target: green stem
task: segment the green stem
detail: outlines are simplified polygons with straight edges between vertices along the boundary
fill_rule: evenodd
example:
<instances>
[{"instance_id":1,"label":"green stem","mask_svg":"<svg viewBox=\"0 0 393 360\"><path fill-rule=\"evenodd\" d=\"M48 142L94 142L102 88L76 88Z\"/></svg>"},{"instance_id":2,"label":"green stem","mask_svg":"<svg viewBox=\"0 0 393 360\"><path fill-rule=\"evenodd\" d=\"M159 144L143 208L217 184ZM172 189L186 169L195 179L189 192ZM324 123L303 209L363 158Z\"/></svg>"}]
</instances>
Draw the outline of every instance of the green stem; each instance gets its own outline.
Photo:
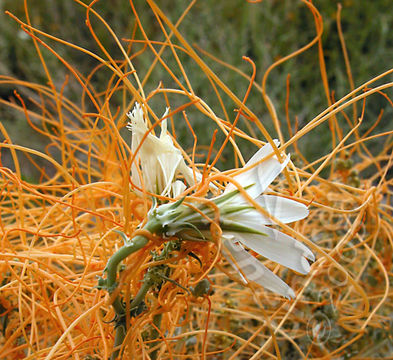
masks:
<instances>
[{"instance_id":1,"label":"green stem","mask_svg":"<svg viewBox=\"0 0 393 360\"><path fill-rule=\"evenodd\" d=\"M160 328L161 324L162 314L158 314L153 317L153 321L154 325L158 328ZM156 360L157 358L158 353L158 349L157 349L150 353L150 357L152 360ZM154 340L159 336L159 332L154 328L153 332L152 333L152 339L150 340ZM153 342L152 345L153 346L158 344Z\"/></svg>"},{"instance_id":2,"label":"green stem","mask_svg":"<svg viewBox=\"0 0 393 360\"><path fill-rule=\"evenodd\" d=\"M130 305L130 310L135 308L144 300L145 296L150 288L154 284L151 280L149 274L146 274L141 288L138 292L136 296L133 300ZM120 323L115 329L115 336L114 347L115 349L112 354L110 360L115 360L119 355L120 348L116 349L118 347L122 345L126 334L126 329L124 325ZM120 302L119 298L116 298L113 304L112 304L118 316L123 317L125 316L124 307L121 305L121 310L120 314L115 306L116 302Z\"/></svg>"},{"instance_id":3,"label":"green stem","mask_svg":"<svg viewBox=\"0 0 393 360\"><path fill-rule=\"evenodd\" d=\"M114 360L118 358L120 350L120 347L123 343L126 333L126 331L124 325L119 325L121 326L116 327L116 331L115 335L114 346L115 350L113 351L111 355L110 360Z\"/></svg>"},{"instance_id":4,"label":"green stem","mask_svg":"<svg viewBox=\"0 0 393 360\"><path fill-rule=\"evenodd\" d=\"M124 307L119 297L116 297L112 304L113 307L117 315L120 316L123 314L124 314Z\"/></svg>"},{"instance_id":5,"label":"green stem","mask_svg":"<svg viewBox=\"0 0 393 360\"><path fill-rule=\"evenodd\" d=\"M145 275L145 278L141 287L136 296L133 300L130 305L130 310L131 310L139 305L144 299L148 291L151 287L153 284L147 277L147 280Z\"/></svg>"},{"instance_id":6,"label":"green stem","mask_svg":"<svg viewBox=\"0 0 393 360\"><path fill-rule=\"evenodd\" d=\"M130 243L123 246L113 255L111 257L108 262L106 267L107 279L106 285L109 292L113 291L115 287L117 274L118 265L126 258L133 253L139 250L145 246L148 242L148 238L142 235L138 235L133 238ZM154 220L150 220L145 226L144 229L152 233L156 233L161 227L161 224Z\"/></svg>"},{"instance_id":7,"label":"green stem","mask_svg":"<svg viewBox=\"0 0 393 360\"><path fill-rule=\"evenodd\" d=\"M122 261L130 255L144 247L148 242L147 238L143 236L137 236L132 239L131 243L123 246L113 255L111 257L108 262L106 267L107 277L107 287L109 291L113 291L113 288L116 282L117 272L118 266L120 263Z\"/></svg>"},{"instance_id":8,"label":"green stem","mask_svg":"<svg viewBox=\"0 0 393 360\"><path fill-rule=\"evenodd\" d=\"M144 247L148 242L148 238L139 234L133 238L130 243L123 246L113 255L111 257L108 262L105 270L107 274L106 284L107 288L110 293L114 291L116 287L116 283L118 267L121 262L130 255ZM117 316L117 318L120 323L115 329L115 334L114 347L115 349L111 355L110 359L114 360L118 358L120 350L120 347L123 343L126 333L126 329L125 325L121 323L125 315L125 309L119 297L116 297L112 304ZM136 307L144 300L145 296L149 289L153 284L149 276L145 276L144 283L136 296L130 304L130 310ZM154 220L150 220L145 226L144 229L152 233L156 233L160 231L161 227L160 223Z\"/></svg>"}]
</instances>

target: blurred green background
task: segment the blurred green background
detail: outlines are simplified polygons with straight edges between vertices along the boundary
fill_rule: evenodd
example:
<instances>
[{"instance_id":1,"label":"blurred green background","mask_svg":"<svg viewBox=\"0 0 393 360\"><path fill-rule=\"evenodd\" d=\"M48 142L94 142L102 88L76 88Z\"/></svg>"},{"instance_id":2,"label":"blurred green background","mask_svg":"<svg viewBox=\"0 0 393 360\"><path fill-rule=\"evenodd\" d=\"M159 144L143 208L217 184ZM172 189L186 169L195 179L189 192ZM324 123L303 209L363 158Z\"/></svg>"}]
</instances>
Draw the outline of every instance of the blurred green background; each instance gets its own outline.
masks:
<instances>
[{"instance_id":1,"label":"blurred green background","mask_svg":"<svg viewBox=\"0 0 393 360\"><path fill-rule=\"evenodd\" d=\"M266 0L254 4L241 0L230 0L222 1L205 0L197 1L178 29L190 44L194 44L250 75L252 67L241 59L243 55L250 57L258 67L256 81L260 83L264 72L276 60L298 49L313 39L316 33L312 13L299 1L282 1ZM355 87L391 68L393 55L393 13L391 0L364 1L344 0L342 4L342 25L351 64ZM279 119L285 124L286 79L289 73L291 77L289 109L292 123L297 115L300 128L328 106L320 75L317 47L313 48L274 69L269 78L267 88L270 97L276 107ZM17 23L3 12L8 10L25 21L23 0L1 0L0 5L0 74L24 80L47 84L47 80L30 37L22 31ZM32 24L37 28L102 55L98 47L85 24L86 10L72 0L27 0ZM348 93L350 89L337 30L336 18L338 1L314 1L315 5L320 12L324 21L323 46L330 88L337 100ZM94 7L115 31L119 38L130 38L135 22L128 0L101 0ZM0 118L15 143L38 149L45 147L46 141L27 125L24 115L0 104ZM206 77L190 58L179 52L179 56L195 91L219 116L223 116L219 103ZM376 120L381 110L385 111L375 133L392 129L392 108L382 95L373 95L367 99L365 118L360 133L364 133ZM302 139L298 144L309 160L313 160L330 151L331 141L328 125L324 124ZM204 60L239 98L243 97L248 84L246 80L234 72L199 53ZM83 74L87 75L99 63L84 54L52 41L47 42ZM164 37L151 9L143 0L134 2L150 40L164 41ZM254 89L249 98L248 105L262 120L273 136L277 136L260 93ZM188 115L202 145L210 143L212 131L200 114L189 110ZM100 40L113 57L121 60L121 53L103 25L92 17L92 24ZM69 71L50 53L44 48L43 52L56 85L59 89ZM165 14L175 23L190 2L184 0L157 1ZM178 87L166 72L159 64L145 86L146 93L155 88L161 80L166 87ZM148 49L133 62L142 79L154 57ZM184 122L180 119L176 125L180 143L186 148L192 146L192 138ZM65 92L67 97L80 104L81 88L71 76ZM109 71L102 71L93 77L92 83L99 90L104 90L110 75ZM0 85L0 97L4 100L13 99L14 86ZM223 168L233 167L233 157L229 147L218 165ZM163 57L173 71L179 76L178 67L168 50ZM224 96L224 103L231 120L235 118L233 102ZM151 103L158 115L163 114L164 106L159 99ZM247 155L256 149L240 140L239 145ZM24 169L25 176L32 179L36 176L32 168L27 165ZM170 100L173 106L188 102L185 98L175 98ZM23 96L35 96L30 90L17 88ZM338 120L343 129L347 129L345 118L339 114ZM114 108L121 103L120 96L113 98L111 104ZM380 145L377 139L371 150L377 152ZM392 81L391 75L377 83ZM347 108L347 114L351 116L353 108ZM141 33L137 31L136 38L142 39ZM141 49L142 45L136 45L134 51ZM218 136L217 148L223 137ZM284 136L288 140L288 132L284 130ZM238 125L246 130L243 122Z\"/></svg>"}]
</instances>

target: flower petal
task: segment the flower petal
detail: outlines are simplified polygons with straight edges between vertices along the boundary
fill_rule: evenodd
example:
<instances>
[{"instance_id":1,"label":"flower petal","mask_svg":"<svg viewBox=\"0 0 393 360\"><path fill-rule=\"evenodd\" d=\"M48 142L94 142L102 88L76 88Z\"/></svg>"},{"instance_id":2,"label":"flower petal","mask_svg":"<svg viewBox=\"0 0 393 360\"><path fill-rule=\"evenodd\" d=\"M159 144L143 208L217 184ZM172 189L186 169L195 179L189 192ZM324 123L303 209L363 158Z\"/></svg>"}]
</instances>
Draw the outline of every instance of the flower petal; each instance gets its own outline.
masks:
<instances>
[{"instance_id":1,"label":"flower petal","mask_svg":"<svg viewBox=\"0 0 393 360\"><path fill-rule=\"evenodd\" d=\"M195 184L194 176L194 172L192 168L188 167L185 162L183 158L182 160L179 164L179 168L178 166L179 171L184 177L184 178L188 184L193 185ZM196 168L195 170L195 176L197 183L200 176L201 179L202 177L202 176Z\"/></svg>"},{"instance_id":2,"label":"flower petal","mask_svg":"<svg viewBox=\"0 0 393 360\"><path fill-rule=\"evenodd\" d=\"M186 186L182 181L178 180L176 180L171 186L172 190L172 194L173 198L177 198L181 193L183 193L186 188Z\"/></svg>"},{"instance_id":3,"label":"flower petal","mask_svg":"<svg viewBox=\"0 0 393 360\"><path fill-rule=\"evenodd\" d=\"M277 230L258 224L259 225L254 224L254 228L263 233L267 234L267 236L249 233L228 233L231 235L235 236L237 240L264 257L269 259L302 274L306 274L310 271L310 266L306 258L314 261L315 257L309 248L300 242L289 236Z\"/></svg>"},{"instance_id":4,"label":"flower petal","mask_svg":"<svg viewBox=\"0 0 393 360\"><path fill-rule=\"evenodd\" d=\"M143 187L141 185L142 183L140 173L139 175L138 169L136 163L139 159L138 158L132 163L131 168L131 176L132 182L135 187L139 188ZM139 194L141 193L138 190L134 189L135 192Z\"/></svg>"},{"instance_id":5,"label":"flower petal","mask_svg":"<svg viewBox=\"0 0 393 360\"><path fill-rule=\"evenodd\" d=\"M179 163L182 161L182 155L175 152L166 152L157 155L157 160L161 168L161 172L159 171L156 172L158 188L161 192L161 195L167 195L171 188L171 185L174 181Z\"/></svg>"},{"instance_id":6,"label":"flower petal","mask_svg":"<svg viewBox=\"0 0 393 360\"><path fill-rule=\"evenodd\" d=\"M246 192L253 198L257 197L266 190L266 189L271 183L281 172L285 168L289 161L290 157L289 156L284 156L283 164L279 162L276 156L274 156L269 159L262 162L258 165L251 168L240 174L233 177L243 188L249 187ZM273 153L273 147L268 143L258 150L246 164L244 168L248 167L256 163L262 159ZM226 188L224 193L235 190L236 188L233 184L229 183ZM279 142L275 139L275 143L278 147Z\"/></svg>"},{"instance_id":7,"label":"flower petal","mask_svg":"<svg viewBox=\"0 0 393 360\"><path fill-rule=\"evenodd\" d=\"M163 118L164 118L161 122L161 129L160 138L162 138L166 136L168 136L167 133L167 118L166 118L169 112L169 108L166 108L165 112L162 117Z\"/></svg>"},{"instance_id":8,"label":"flower petal","mask_svg":"<svg viewBox=\"0 0 393 360\"><path fill-rule=\"evenodd\" d=\"M289 199L272 195L262 195L254 200L270 214L281 222L284 223L291 223L302 219L308 216L309 212L305 205L299 202ZM225 219L242 223L247 226L253 225L256 223L260 223L264 225L269 225L276 224L270 217L266 216L257 210L254 208L231 214L225 216ZM246 204L245 199L244 202Z\"/></svg>"},{"instance_id":9,"label":"flower petal","mask_svg":"<svg viewBox=\"0 0 393 360\"><path fill-rule=\"evenodd\" d=\"M223 242L224 246L230 253L236 262L235 265L228 254L225 254L225 249L223 249L223 253L227 260L238 272L244 282L253 281L267 289L283 296L289 299L295 298L295 294L291 288L282 280L265 266L257 259L244 250L240 244L235 244L228 236ZM242 272L246 276L246 280L242 274ZM241 272L238 269L240 268Z\"/></svg>"},{"instance_id":10,"label":"flower petal","mask_svg":"<svg viewBox=\"0 0 393 360\"><path fill-rule=\"evenodd\" d=\"M309 211L305 205L299 202L289 199L282 197L271 195L262 195L255 200L260 205L276 218L283 223L289 223L297 221L303 219L309 215Z\"/></svg>"},{"instance_id":11,"label":"flower petal","mask_svg":"<svg viewBox=\"0 0 393 360\"><path fill-rule=\"evenodd\" d=\"M132 181L138 188L143 183L147 191L163 195L171 195L172 184L175 180L176 176L181 173L190 185L194 183L193 171L185 163L181 151L174 146L171 136L167 133L167 121L166 117L169 111L168 107L164 113L161 125L161 133L159 138L150 133L146 134L148 130L142 107L136 102L134 109L126 115L131 119L127 129L132 130L132 137L131 150L133 154L139 149L136 157L131 169L131 175ZM141 171L137 172L140 161ZM141 180L140 173L144 174Z\"/></svg>"}]
</instances>

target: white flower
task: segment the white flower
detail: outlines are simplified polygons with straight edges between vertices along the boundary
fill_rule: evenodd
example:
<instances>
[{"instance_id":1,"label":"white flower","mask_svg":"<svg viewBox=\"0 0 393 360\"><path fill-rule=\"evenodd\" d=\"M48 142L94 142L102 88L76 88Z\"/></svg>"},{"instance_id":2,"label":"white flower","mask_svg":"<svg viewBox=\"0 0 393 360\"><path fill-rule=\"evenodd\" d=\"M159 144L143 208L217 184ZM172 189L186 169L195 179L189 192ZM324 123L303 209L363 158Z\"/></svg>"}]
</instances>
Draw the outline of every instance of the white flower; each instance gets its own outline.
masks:
<instances>
[{"instance_id":1,"label":"white flower","mask_svg":"<svg viewBox=\"0 0 393 360\"><path fill-rule=\"evenodd\" d=\"M222 227L226 228L225 223L246 226L262 234L247 232L224 231L222 236L224 245L235 260L237 265L246 277L246 279L240 274L244 281L251 280L270 290L288 298L295 298L293 290L284 282L244 249L241 244L253 250L264 257L287 267L301 274L307 274L311 268L307 259L314 261L315 257L308 247L291 237L266 225L275 225L271 218L263 215L252 206L240 211L232 212L224 216ZM233 178L237 181L257 203L276 219L283 223L290 223L305 218L309 213L306 206L296 201L272 195L261 195L288 164L290 158L288 154L281 164L275 155ZM248 162L245 166L247 168L273 153L271 145L267 144L258 151ZM247 205L247 202L240 193L222 206L223 210L236 206ZM225 189L224 194L234 190L234 186L230 183ZM231 264L236 267L229 255L224 249L224 255ZM276 146L280 145L276 140Z\"/></svg>"},{"instance_id":2,"label":"white flower","mask_svg":"<svg viewBox=\"0 0 393 360\"><path fill-rule=\"evenodd\" d=\"M222 230L223 254L232 265L239 273L244 281L251 280L274 292L288 298L294 298L295 294L289 286L244 249L242 245L253 250L264 257L302 274L307 274L311 268L307 259L314 261L314 256L310 249L295 239L273 228L266 226L275 224L270 217L264 216L247 201L236 187L230 183L226 188L223 194L210 200L219 208L219 224ZM248 162L244 167L249 169L233 177L253 199L271 215L283 223L290 223L304 218L309 214L306 206L296 201L272 195L262 195L274 179L278 176L288 163L289 155L280 163L275 155L252 167L256 163L273 153L271 145L267 144L258 151ZM213 208L205 204L193 204L200 212L195 211L188 207L180 200L175 203L165 204L151 210L149 217L163 224L162 235L167 236L176 236L184 240L208 240L210 236L209 228L210 223L198 213L202 212L213 220L214 214Z\"/></svg>"},{"instance_id":3,"label":"white flower","mask_svg":"<svg viewBox=\"0 0 393 360\"><path fill-rule=\"evenodd\" d=\"M143 188L149 192L165 196L176 197L185 190L184 182L175 179L178 174L182 175L188 184L194 184L194 179L193 170L186 165L180 150L174 146L173 142L170 136L167 132L167 119L162 120L161 125L161 133L159 138L150 133L144 138L148 130L144 117L143 110L137 102L134 108L128 115L130 121L127 127L132 133L132 137L131 150L134 155L137 150L137 155L131 167L131 178L134 185L139 188ZM138 171L138 164L140 161L141 171ZM167 109L163 117L167 115L169 109Z\"/></svg>"}]
</instances>

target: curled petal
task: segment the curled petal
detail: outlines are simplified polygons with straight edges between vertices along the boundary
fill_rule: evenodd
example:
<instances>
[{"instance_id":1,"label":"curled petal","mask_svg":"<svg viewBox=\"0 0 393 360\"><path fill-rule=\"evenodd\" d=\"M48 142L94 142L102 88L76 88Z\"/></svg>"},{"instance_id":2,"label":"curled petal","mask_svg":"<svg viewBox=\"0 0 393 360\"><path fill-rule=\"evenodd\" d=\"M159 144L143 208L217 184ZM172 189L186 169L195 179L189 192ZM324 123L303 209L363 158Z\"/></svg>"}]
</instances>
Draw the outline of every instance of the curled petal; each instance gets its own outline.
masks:
<instances>
[{"instance_id":1,"label":"curled petal","mask_svg":"<svg viewBox=\"0 0 393 360\"><path fill-rule=\"evenodd\" d=\"M228 261L238 272L244 282L253 281L267 289L285 297L289 299L295 298L295 293L288 285L266 267L257 259L244 250L240 244L235 244L230 236L223 240L224 245L236 262L236 264L232 261L231 257L226 254L224 249L223 253ZM246 276L246 280L242 274L242 273Z\"/></svg>"},{"instance_id":2,"label":"curled petal","mask_svg":"<svg viewBox=\"0 0 393 360\"><path fill-rule=\"evenodd\" d=\"M283 223L289 223L301 220L308 216L309 211L305 205L299 202L289 199L282 197L271 195L262 195L255 200L258 204Z\"/></svg>"}]
</instances>

